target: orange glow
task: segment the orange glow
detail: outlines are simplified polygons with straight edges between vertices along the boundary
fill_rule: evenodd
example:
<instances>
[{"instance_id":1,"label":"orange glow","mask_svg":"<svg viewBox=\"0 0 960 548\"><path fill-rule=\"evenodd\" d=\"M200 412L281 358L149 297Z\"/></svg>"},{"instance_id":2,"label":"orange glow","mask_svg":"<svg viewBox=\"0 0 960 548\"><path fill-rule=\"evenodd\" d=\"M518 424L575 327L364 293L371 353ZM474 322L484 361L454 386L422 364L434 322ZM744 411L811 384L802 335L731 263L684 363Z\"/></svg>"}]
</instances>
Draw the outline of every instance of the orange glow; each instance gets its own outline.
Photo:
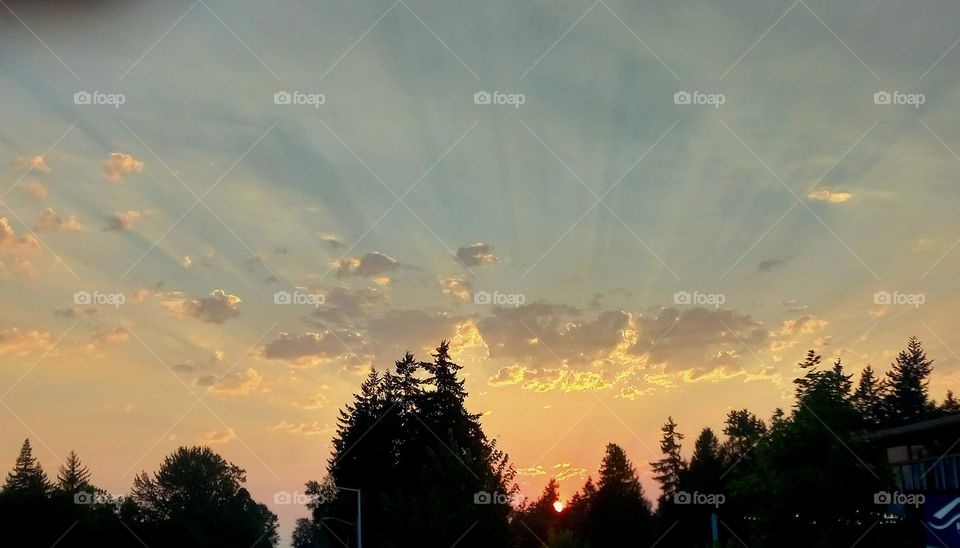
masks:
<instances>
[{"instance_id":1,"label":"orange glow","mask_svg":"<svg viewBox=\"0 0 960 548\"><path fill-rule=\"evenodd\" d=\"M553 503L553 507L555 511L559 513L563 511L564 507L564 503L562 501L558 500Z\"/></svg>"}]
</instances>

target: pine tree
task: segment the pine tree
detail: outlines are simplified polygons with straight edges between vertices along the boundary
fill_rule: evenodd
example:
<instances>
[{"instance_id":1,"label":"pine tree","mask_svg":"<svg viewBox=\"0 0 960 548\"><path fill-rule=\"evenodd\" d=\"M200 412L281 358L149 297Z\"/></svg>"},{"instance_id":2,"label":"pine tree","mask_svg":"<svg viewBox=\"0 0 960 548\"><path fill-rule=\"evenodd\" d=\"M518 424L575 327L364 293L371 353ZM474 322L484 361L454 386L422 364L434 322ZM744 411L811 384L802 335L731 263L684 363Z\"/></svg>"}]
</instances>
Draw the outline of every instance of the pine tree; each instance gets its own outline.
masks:
<instances>
[{"instance_id":1,"label":"pine tree","mask_svg":"<svg viewBox=\"0 0 960 548\"><path fill-rule=\"evenodd\" d=\"M703 428L694 445L694 451L682 482L684 490L711 493L719 493L723 491L721 477L724 472L724 465L722 460L719 440L711 428Z\"/></svg>"},{"instance_id":2,"label":"pine tree","mask_svg":"<svg viewBox=\"0 0 960 548\"><path fill-rule=\"evenodd\" d=\"M677 424L673 421L672 415L660 430L663 434L660 447L664 457L650 464L655 474L654 479L660 483L662 489L661 502L673 496L680 488L681 476L686 468L686 462L682 459L680 441L685 437L677 429Z\"/></svg>"},{"instance_id":3,"label":"pine tree","mask_svg":"<svg viewBox=\"0 0 960 548\"><path fill-rule=\"evenodd\" d=\"M92 489L90 482L90 473L88 468L82 464L75 451L71 451L68 456L65 464L60 467L57 478L57 487L61 492L68 493L76 493L82 491L88 491Z\"/></svg>"},{"instance_id":4,"label":"pine tree","mask_svg":"<svg viewBox=\"0 0 960 548\"><path fill-rule=\"evenodd\" d=\"M653 521L650 503L645 499L642 487L637 477L635 469L620 446L610 443L607 447L600 469L600 476L596 492L592 497L588 527L591 544L598 547L607 546L646 545L652 541Z\"/></svg>"},{"instance_id":5,"label":"pine tree","mask_svg":"<svg viewBox=\"0 0 960 548\"><path fill-rule=\"evenodd\" d=\"M929 418L932 414L934 407L928 396L928 378L931 374L933 361L928 359L918 338L910 337L906 351L900 352L891 369L887 374L889 391L885 399L886 412L894 424L917 421Z\"/></svg>"},{"instance_id":6,"label":"pine tree","mask_svg":"<svg viewBox=\"0 0 960 548\"><path fill-rule=\"evenodd\" d=\"M853 395L852 403L863 419L865 424L869 427L875 428L879 426L883 419L884 386L877 378L872 367L868 364L862 373L857 387Z\"/></svg>"},{"instance_id":7,"label":"pine tree","mask_svg":"<svg viewBox=\"0 0 960 548\"><path fill-rule=\"evenodd\" d=\"M960 412L960 400L956 399L952 391L953 390L948 390L945 399L942 403L939 408L942 414L952 414Z\"/></svg>"},{"instance_id":8,"label":"pine tree","mask_svg":"<svg viewBox=\"0 0 960 548\"><path fill-rule=\"evenodd\" d=\"M39 495L46 495L52 488L51 484L37 459L33 457L31 444L27 438L23 444L13 470L8 475L3 490L4 494Z\"/></svg>"},{"instance_id":9,"label":"pine tree","mask_svg":"<svg viewBox=\"0 0 960 548\"><path fill-rule=\"evenodd\" d=\"M722 454L727 467L737 466L743 460L752 460L754 448L767 433L766 426L762 419L745 409L730 411L727 416L723 432L727 439L722 446ZM749 467L749 462L745 464Z\"/></svg>"}]
</instances>

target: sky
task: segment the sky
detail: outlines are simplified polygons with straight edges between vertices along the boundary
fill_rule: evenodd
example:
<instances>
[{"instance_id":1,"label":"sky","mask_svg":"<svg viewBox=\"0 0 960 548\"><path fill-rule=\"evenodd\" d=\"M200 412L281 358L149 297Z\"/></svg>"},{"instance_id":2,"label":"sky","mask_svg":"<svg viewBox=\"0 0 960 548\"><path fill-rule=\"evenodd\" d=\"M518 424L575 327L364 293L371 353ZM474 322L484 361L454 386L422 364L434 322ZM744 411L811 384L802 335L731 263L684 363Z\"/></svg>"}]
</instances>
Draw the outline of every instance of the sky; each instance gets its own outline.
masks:
<instances>
[{"instance_id":1,"label":"sky","mask_svg":"<svg viewBox=\"0 0 960 548\"><path fill-rule=\"evenodd\" d=\"M61 3L5 0L0 7L0 443L0 462L13 463L23 437L29 437L49 474L75 449L101 486L118 494L180 445L206 444L247 470L251 493L278 513L285 536L304 508L273 501L277 492L302 492L305 480L322 479L337 414L370 369L388 367L408 349L424 359L442 338L451 340L469 390L468 406L511 457L523 492L534 497L551 476L569 496L596 470L607 441L624 446L651 498L658 492L647 463L657 458L659 427L671 414L691 442L702 427L720 429L727 411L747 407L762 417L791 404L796 365L809 347L859 373L868 363L883 371L914 334L937 362L930 393L939 400L960 378L956 277L960 264L957 173L960 166L959 5L951 2L630 2L619 0L264 2L208 0Z\"/></svg>"}]
</instances>

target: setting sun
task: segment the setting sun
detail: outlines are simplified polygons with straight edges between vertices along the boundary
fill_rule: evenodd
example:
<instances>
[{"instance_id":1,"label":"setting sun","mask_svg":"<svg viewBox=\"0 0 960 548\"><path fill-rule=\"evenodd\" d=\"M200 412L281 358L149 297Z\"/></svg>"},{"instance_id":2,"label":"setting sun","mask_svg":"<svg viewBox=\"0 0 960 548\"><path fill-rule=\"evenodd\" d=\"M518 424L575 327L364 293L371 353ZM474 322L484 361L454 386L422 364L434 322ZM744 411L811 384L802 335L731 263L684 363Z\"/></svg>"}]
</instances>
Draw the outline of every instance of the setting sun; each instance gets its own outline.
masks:
<instances>
[{"instance_id":1,"label":"setting sun","mask_svg":"<svg viewBox=\"0 0 960 548\"><path fill-rule=\"evenodd\" d=\"M553 507L555 511L559 513L563 511L564 507L564 503L562 501L558 500L553 503Z\"/></svg>"}]
</instances>

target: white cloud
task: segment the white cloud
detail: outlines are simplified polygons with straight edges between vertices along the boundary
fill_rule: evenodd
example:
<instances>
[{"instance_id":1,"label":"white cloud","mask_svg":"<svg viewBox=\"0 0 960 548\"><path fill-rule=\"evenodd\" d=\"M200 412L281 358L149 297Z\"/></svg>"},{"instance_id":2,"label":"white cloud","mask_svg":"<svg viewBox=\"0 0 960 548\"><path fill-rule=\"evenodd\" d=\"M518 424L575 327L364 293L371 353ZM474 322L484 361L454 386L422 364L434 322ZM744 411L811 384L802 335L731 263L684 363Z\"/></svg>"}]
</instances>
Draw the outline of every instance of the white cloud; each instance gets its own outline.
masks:
<instances>
[{"instance_id":1,"label":"white cloud","mask_svg":"<svg viewBox=\"0 0 960 548\"><path fill-rule=\"evenodd\" d=\"M144 163L125 153L113 152L107 159L104 165L104 173L107 179L112 182L117 183L123 182L129 175L142 172L144 168Z\"/></svg>"}]
</instances>

